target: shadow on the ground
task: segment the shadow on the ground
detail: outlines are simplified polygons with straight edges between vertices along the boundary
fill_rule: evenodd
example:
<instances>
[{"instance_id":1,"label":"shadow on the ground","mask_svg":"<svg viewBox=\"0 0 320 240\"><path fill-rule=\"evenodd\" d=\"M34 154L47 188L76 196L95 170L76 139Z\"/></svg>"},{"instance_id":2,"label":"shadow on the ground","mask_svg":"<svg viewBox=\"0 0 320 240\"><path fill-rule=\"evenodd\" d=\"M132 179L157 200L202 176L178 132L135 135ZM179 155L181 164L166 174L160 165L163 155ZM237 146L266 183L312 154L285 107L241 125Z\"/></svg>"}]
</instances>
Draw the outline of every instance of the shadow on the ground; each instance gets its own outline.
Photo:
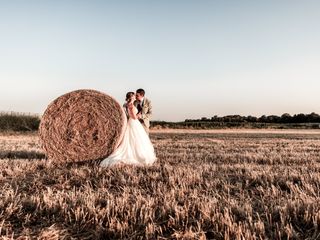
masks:
<instances>
[{"instance_id":1,"label":"shadow on the ground","mask_svg":"<svg viewBox=\"0 0 320 240\"><path fill-rule=\"evenodd\" d=\"M46 157L47 156L43 153L34 151L1 151L0 154L0 159L45 159Z\"/></svg>"}]
</instances>

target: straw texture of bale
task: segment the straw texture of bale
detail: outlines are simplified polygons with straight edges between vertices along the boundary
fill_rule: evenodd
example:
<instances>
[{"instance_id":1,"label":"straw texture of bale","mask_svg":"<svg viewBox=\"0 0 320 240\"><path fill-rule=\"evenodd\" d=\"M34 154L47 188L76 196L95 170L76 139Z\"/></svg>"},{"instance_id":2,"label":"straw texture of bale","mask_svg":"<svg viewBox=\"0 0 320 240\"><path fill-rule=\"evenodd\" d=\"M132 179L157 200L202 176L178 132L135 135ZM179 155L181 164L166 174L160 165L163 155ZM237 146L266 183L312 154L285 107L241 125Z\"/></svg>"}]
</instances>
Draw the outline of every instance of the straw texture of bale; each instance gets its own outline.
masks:
<instances>
[{"instance_id":1,"label":"straw texture of bale","mask_svg":"<svg viewBox=\"0 0 320 240\"><path fill-rule=\"evenodd\" d=\"M78 162L103 159L111 154L119 144L123 135L126 123L126 116L120 104L113 98L101 92L93 90L78 90L63 95L52 102L47 108L41 120L39 131L40 140L48 158L58 162Z\"/></svg>"}]
</instances>

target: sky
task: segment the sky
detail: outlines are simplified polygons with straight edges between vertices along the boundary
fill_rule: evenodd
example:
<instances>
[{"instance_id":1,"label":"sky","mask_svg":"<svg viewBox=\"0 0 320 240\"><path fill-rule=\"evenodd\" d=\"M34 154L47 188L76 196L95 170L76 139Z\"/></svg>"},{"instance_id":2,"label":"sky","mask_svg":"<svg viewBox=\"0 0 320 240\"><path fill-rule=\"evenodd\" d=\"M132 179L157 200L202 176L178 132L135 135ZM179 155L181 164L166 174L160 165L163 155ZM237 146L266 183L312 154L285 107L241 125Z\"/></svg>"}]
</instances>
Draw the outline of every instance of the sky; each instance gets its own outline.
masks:
<instances>
[{"instance_id":1,"label":"sky","mask_svg":"<svg viewBox=\"0 0 320 240\"><path fill-rule=\"evenodd\" d=\"M320 1L304 0L160 0L117 0L111 1L103 0L28 0L0 0L0 110L37 113L42 114L50 102L64 93L79 89L93 89L107 93L122 103L126 93L143 87L153 106L153 120L178 121L197 118L237 114L254 116L320 112Z\"/></svg>"}]
</instances>

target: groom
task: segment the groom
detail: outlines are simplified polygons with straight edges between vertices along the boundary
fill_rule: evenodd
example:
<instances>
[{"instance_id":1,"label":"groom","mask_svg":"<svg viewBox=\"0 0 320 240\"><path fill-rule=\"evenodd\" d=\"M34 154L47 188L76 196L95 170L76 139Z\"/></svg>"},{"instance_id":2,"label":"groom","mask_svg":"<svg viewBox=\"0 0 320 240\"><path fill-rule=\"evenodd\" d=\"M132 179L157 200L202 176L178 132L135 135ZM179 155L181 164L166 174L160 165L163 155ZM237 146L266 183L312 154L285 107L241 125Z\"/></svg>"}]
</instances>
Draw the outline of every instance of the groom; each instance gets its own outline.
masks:
<instances>
[{"instance_id":1,"label":"groom","mask_svg":"<svg viewBox=\"0 0 320 240\"><path fill-rule=\"evenodd\" d=\"M145 91L142 89L138 89L136 92L136 99L135 103L134 103L138 110L138 114L137 115L139 120L142 124L147 133L149 134L150 123L150 119L152 115L152 108L151 101L145 97Z\"/></svg>"}]
</instances>

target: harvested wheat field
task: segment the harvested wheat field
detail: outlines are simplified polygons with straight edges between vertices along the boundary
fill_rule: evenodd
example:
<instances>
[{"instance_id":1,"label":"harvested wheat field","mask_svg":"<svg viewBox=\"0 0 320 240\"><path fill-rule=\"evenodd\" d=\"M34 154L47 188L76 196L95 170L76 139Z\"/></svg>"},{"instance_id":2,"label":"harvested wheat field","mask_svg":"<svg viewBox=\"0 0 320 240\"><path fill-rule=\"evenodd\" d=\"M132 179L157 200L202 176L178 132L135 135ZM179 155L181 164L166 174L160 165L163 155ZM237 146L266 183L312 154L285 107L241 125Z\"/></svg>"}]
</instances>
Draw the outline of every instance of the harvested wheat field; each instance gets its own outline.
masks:
<instances>
[{"instance_id":1,"label":"harvested wheat field","mask_svg":"<svg viewBox=\"0 0 320 240\"><path fill-rule=\"evenodd\" d=\"M320 239L320 131L281 131L223 130L211 131L155 130L150 133L159 160L154 166L148 167L121 166L110 169L103 169L91 163L70 163L56 165L46 160L39 146L39 140L36 134L22 135L1 134L0 139L0 234L3 239L68 239L254 239Z\"/></svg>"}]
</instances>

